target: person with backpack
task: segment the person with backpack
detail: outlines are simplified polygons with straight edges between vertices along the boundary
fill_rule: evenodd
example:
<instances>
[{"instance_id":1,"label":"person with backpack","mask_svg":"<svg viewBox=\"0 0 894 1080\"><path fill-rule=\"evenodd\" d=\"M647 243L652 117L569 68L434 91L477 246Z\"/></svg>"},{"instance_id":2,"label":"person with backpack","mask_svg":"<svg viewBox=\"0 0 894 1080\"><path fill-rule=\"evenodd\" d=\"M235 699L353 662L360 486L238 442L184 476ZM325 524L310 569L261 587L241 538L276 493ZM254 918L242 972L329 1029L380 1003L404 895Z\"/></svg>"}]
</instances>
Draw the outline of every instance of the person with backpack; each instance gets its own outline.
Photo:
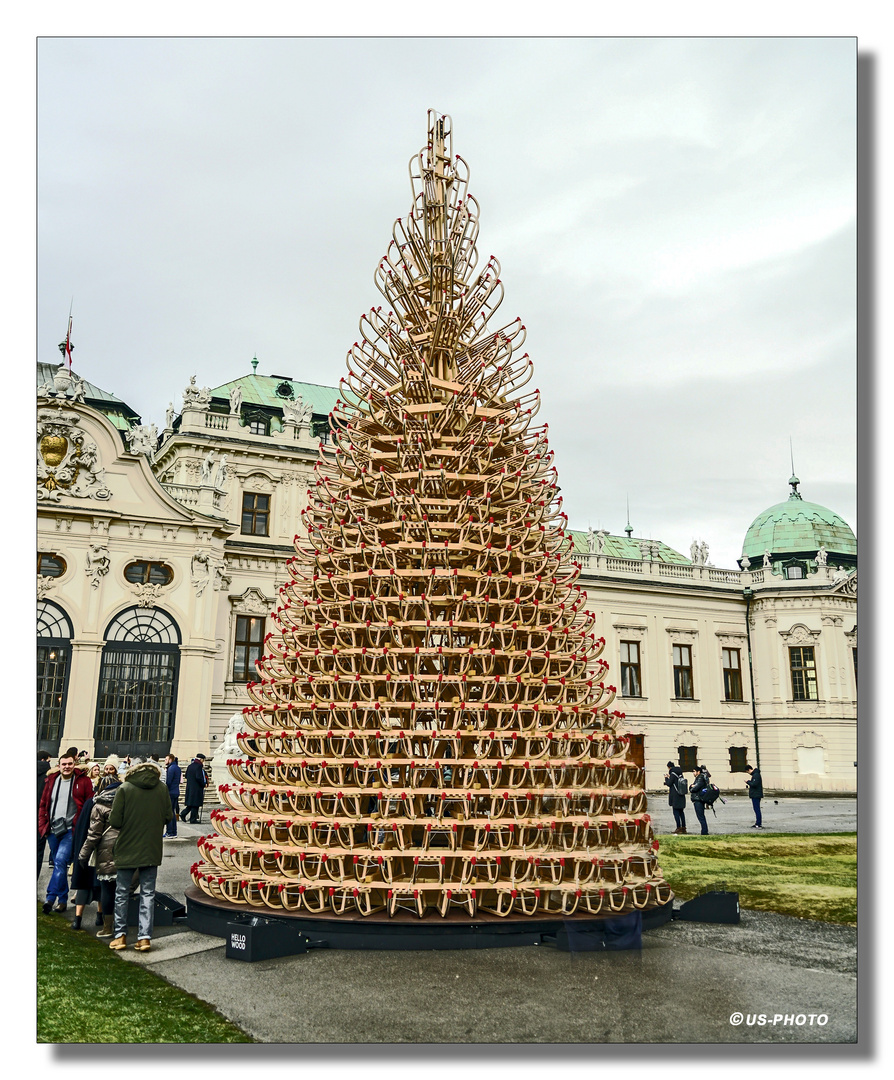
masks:
<instances>
[{"instance_id":1,"label":"person with backpack","mask_svg":"<svg viewBox=\"0 0 894 1080\"><path fill-rule=\"evenodd\" d=\"M688 785L681 767L670 761L667 764L668 770L663 783L669 788L668 803L672 810L676 826L673 834L687 834L685 815L686 796L688 791Z\"/></svg>"},{"instance_id":2,"label":"person with backpack","mask_svg":"<svg viewBox=\"0 0 894 1080\"><path fill-rule=\"evenodd\" d=\"M708 829L705 814L705 804L703 800L703 795L709 786L710 774L705 766L700 766L693 770L694 779L689 788L693 809L701 826L701 835L708 835Z\"/></svg>"}]
</instances>

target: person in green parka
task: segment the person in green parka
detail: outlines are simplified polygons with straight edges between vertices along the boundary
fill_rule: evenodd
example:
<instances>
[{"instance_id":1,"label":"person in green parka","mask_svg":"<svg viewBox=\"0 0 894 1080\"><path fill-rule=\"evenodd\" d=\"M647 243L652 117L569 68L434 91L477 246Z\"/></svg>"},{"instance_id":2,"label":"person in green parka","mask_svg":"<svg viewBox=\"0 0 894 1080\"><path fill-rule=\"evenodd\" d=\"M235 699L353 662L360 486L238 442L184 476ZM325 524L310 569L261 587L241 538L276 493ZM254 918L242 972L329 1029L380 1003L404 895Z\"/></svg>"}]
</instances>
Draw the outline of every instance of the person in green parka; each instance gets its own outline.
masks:
<instances>
[{"instance_id":1,"label":"person in green parka","mask_svg":"<svg viewBox=\"0 0 894 1080\"><path fill-rule=\"evenodd\" d=\"M127 919L131 884L135 869L139 877L138 939L134 946L137 951L149 951L153 924L157 871L163 857L163 830L172 816L171 801L157 765L135 757L114 799L109 817L109 826L118 830L114 851L114 861L117 873L115 897L114 935L109 947L114 950L124 949L126 945Z\"/></svg>"}]
</instances>

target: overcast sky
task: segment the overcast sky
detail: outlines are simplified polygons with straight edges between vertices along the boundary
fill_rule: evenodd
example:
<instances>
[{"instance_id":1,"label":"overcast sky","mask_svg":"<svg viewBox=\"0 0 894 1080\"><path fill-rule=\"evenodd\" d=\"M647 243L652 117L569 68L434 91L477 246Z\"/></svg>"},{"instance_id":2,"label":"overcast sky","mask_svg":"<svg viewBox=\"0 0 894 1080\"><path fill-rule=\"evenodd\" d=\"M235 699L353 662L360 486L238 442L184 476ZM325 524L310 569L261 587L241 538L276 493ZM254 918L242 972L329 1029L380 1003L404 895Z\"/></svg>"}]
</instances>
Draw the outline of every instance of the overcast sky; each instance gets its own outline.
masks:
<instances>
[{"instance_id":1,"label":"overcast sky","mask_svg":"<svg viewBox=\"0 0 894 1080\"><path fill-rule=\"evenodd\" d=\"M856 45L852 38L654 38L462 39L42 39L38 48L38 359L57 363L72 297L75 370L159 425L191 376L211 387L248 372L256 354L260 372L335 386L362 314L383 301L372 280L396 219L412 202L406 163L425 142L428 107L452 115L455 150L466 159L481 210L480 265L493 253L501 262L505 296L495 326L522 317L570 525L624 531L628 500L634 535L662 540L687 555L692 539L707 541L714 565L732 567L752 518L789 494L790 440L803 497L838 511L856 531L855 103Z\"/></svg>"}]
</instances>

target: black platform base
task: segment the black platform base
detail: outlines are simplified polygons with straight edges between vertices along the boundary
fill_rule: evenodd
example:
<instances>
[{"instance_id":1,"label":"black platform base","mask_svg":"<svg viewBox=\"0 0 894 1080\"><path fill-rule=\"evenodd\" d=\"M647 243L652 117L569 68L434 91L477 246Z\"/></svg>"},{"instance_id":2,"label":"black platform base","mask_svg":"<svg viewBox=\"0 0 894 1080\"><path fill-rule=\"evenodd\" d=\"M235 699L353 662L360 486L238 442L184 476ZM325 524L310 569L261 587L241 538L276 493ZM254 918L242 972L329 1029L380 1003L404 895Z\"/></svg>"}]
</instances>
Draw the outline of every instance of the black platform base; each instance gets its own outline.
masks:
<instances>
[{"instance_id":1,"label":"black platform base","mask_svg":"<svg viewBox=\"0 0 894 1080\"><path fill-rule=\"evenodd\" d=\"M657 909L601 919L590 916L514 919L483 915L470 919L453 912L444 918L418 919L409 914L343 917L282 914L213 901L193 885L186 890L188 927L198 932L227 939L226 957L251 961L298 954L313 948L369 950L438 950L549 945L564 951L591 951L640 949L641 933L673 919L672 901Z\"/></svg>"},{"instance_id":2,"label":"black platform base","mask_svg":"<svg viewBox=\"0 0 894 1080\"><path fill-rule=\"evenodd\" d=\"M175 920L181 920L186 918L186 907L168 894L156 892L153 922L153 926L168 926L173 925ZM128 927L138 927L139 895L130 897L128 912Z\"/></svg>"},{"instance_id":3,"label":"black platform base","mask_svg":"<svg viewBox=\"0 0 894 1080\"><path fill-rule=\"evenodd\" d=\"M722 890L712 890L704 893L684 903L674 914L674 918L683 921L691 921L728 924L738 924L740 920L739 893Z\"/></svg>"}]
</instances>

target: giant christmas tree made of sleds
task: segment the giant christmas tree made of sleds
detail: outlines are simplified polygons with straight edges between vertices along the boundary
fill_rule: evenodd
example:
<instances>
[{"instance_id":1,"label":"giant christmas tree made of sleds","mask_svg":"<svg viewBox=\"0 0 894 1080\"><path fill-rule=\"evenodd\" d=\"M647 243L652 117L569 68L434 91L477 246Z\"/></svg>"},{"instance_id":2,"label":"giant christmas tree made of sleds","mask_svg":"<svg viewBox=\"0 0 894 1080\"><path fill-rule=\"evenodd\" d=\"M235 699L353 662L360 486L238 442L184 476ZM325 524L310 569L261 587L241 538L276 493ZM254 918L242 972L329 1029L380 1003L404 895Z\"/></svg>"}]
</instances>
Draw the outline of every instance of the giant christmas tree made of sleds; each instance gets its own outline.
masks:
<instances>
[{"instance_id":1,"label":"giant christmas tree made of sleds","mask_svg":"<svg viewBox=\"0 0 894 1080\"><path fill-rule=\"evenodd\" d=\"M478 205L467 191L468 169L453 149L449 118L430 113L429 143L410 164L415 199L375 274L391 311L376 307L361 319L362 340L351 348L339 403L330 418L335 455L321 456L306 516L307 540L297 540L255 683L249 683L240 757L227 762L232 780L218 788L224 808L211 814L217 833L200 841L201 861L191 868L194 882L213 899L283 912L359 915L480 916L617 915L666 903L671 894L659 870L640 768L629 761L605 661L570 552L546 427L534 425L540 393L523 390L533 374L520 319L497 330L488 324L504 293L496 258L475 275Z\"/></svg>"}]
</instances>

